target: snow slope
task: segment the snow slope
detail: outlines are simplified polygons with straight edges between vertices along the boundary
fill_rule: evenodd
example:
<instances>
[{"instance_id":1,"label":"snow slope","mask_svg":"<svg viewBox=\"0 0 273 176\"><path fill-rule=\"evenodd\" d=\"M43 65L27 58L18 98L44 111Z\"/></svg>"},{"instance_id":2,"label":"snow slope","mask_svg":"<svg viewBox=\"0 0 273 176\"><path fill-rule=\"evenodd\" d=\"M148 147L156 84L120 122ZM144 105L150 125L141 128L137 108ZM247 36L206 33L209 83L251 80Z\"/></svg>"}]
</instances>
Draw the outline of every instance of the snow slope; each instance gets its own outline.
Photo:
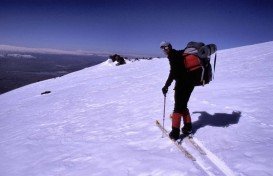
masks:
<instances>
[{"instance_id":1,"label":"snow slope","mask_svg":"<svg viewBox=\"0 0 273 176\"><path fill-rule=\"evenodd\" d=\"M116 67L111 63L107 62L58 78L40 82L0 95L0 176L25 176L54 175L79 176L137 175L141 176L148 175L158 176L165 175L177 176L186 175L257 175L262 176L273 175L273 119L271 115L273 111L273 75L272 71L273 63L273 42L254 45L219 51L216 70L215 80L205 87L196 87L189 102L189 108L192 114L195 136L199 143L206 148L208 157L198 156L198 152L191 150L198 158L198 162L193 162L184 156L166 137L162 139L162 133L155 124L156 119L161 121L163 113L163 97L161 91L168 74L169 66L166 58L140 61ZM166 117L173 110L173 92L171 87L167 96ZM166 127L170 131L170 120L166 118ZM48 90L52 92L41 96L41 93ZM202 163L207 166L202 168Z\"/></svg>"}]
</instances>

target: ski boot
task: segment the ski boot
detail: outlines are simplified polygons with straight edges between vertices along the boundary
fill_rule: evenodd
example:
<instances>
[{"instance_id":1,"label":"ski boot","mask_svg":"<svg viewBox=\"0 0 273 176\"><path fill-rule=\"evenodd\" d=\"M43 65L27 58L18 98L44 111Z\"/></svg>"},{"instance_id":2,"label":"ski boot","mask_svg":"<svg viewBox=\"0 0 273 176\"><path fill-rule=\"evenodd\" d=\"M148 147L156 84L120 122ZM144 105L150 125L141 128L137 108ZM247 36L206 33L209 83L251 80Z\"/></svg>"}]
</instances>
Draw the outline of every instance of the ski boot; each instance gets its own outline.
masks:
<instances>
[{"instance_id":1,"label":"ski boot","mask_svg":"<svg viewBox=\"0 0 273 176\"><path fill-rule=\"evenodd\" d=\"M190 123L185 123L181 130L183 131L181 132L185 135L191 135L192 133L192 124Z\"/></svg>"},{"instance_id":2,"label":"ski boot","mask_svg":"<svg viewBox=\"0 0 273 176\"><path fill-rule=\"evenodd\" d=\"M172 127L172 131L169 133L169 137L173 140L175 140L175 141L179 139L180 133L180 129L178 128Z\"/></svg>"}]
</instances>

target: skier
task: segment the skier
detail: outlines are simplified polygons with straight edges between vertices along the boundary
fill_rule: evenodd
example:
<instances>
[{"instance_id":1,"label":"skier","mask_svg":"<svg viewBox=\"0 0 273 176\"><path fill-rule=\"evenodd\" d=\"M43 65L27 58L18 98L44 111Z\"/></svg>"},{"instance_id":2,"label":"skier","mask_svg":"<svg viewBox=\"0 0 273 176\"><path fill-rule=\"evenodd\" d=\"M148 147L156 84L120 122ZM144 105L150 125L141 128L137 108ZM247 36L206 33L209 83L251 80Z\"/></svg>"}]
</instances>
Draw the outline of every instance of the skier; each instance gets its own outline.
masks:
<instances>
[{"instance_id":1,"label":"skier","mask_svg":"<svg viewBox=\"0 0 273 176\"><path fill-rule=\"evenodd\" d=\"M181 117L183 117L183 121L184 125L182 129L182 133L188 135L192 133L192 126L191 117L187 105L191 94L194 88L193 81L187 76L187 72L183 60L183 54L184 50L177 50L173 49L171 43L164 41L160 43L160 47L168 58L170 66L170 70L168 78L162 90L164 96L168 93L168 88L172 83L175 79L175 86L174 91L175 89L174 97L175 103L173 112L171 116L172 122L172 130L169 135L171 139L175 140L179 139L180 131Z\"/></svg>"}]
</instances>

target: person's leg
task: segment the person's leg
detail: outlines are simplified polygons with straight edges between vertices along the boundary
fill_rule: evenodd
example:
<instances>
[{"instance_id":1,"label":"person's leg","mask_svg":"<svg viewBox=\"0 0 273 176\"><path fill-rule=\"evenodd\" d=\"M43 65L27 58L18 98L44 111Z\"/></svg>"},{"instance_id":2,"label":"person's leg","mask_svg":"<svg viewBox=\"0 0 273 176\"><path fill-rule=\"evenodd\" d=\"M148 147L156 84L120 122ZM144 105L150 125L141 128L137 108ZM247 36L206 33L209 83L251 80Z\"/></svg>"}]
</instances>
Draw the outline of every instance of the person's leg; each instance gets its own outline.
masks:
<instances>
[{"instance_id":1,"label":"person's leg","mask_svg":"<svg viewBox=\"0 0 273 176\"><path fill-rule=\"evenodd\" d=\"M182 133L185 134L191 134L192 132L192 125L191 118L188 108L182 113L183 118L183 122L184 126L182 128Z\"/></svg>"},{"instance_id":2,"label":"person's leg","mask_svg":"<svg viewBox=\"0 0 273 176\"><path fill-rule=\"evenodd\" d=\"M189 110L187 106L192 92L194 88L194 86L190 84L180 84L182 85L177 85L175 92L175 102L174 113L177 113L182 115L179 117L183 116L183 121L184 127L183 125L182 132L185 134L190 134L192 130L191 116L190 115ZM180 126L179 127L180 129Z\"/></svg>"},{"instance_id":3,"label":"person's leg","mask_svg":"<svg viewBox=\"0 0 273 176\"><path fill-rule=\"evenodd\" d=\"M176 140L179 138L180 134L180 130L181 118L182 114L173 112L172 116L171 114L172 124L172 130L169 135L170 138Z\"/></svg>"}]
</instances>

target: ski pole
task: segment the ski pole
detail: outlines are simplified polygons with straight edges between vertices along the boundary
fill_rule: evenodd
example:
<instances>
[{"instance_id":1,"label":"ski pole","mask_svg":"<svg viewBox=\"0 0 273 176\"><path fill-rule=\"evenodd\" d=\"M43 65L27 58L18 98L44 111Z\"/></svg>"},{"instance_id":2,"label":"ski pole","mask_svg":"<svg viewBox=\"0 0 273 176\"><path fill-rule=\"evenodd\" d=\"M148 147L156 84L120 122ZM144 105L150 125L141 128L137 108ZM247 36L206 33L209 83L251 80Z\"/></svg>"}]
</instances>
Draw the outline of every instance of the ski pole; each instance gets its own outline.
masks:
<instances>
[{"instance_id":1,"label":"ski pole","mask_svg":"<svg viewBox=\"0 0 273 176\"><path fill-rule=\"evenodd\" d=\"M165 114L166 100L166 94L164 94L164 104L163 117L163 127L165 130L165 125L164 127L165 123ZM162 139L164 136L164 132L162 132Z\"/></svg>"}]
</instances>

